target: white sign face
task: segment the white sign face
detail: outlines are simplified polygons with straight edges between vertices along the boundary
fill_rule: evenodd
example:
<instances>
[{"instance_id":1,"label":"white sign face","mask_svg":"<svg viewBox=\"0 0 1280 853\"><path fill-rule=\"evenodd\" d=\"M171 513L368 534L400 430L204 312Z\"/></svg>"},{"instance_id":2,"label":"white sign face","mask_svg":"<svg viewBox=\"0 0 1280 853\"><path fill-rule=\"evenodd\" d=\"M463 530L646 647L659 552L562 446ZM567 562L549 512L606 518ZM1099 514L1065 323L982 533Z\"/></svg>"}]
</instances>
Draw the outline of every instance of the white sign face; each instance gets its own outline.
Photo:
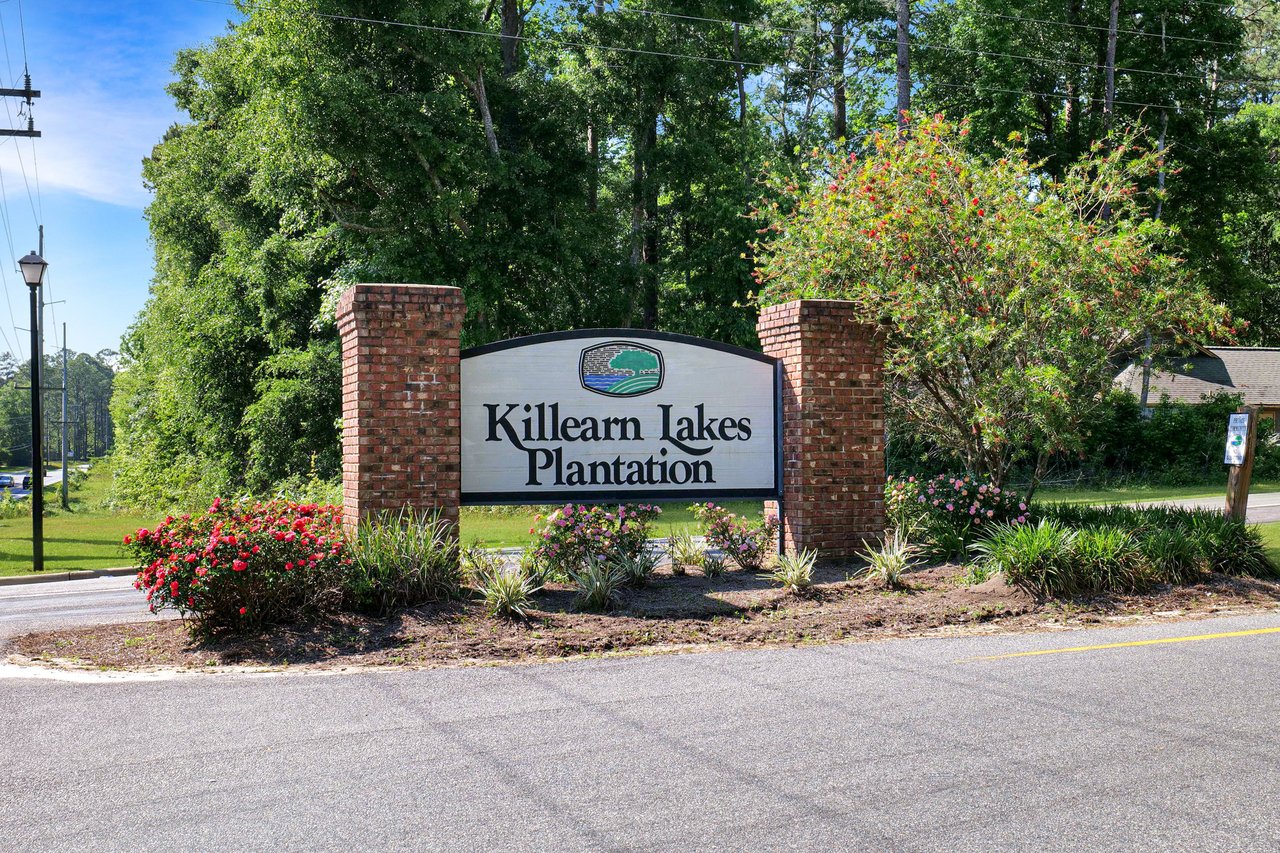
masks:
<instances>
[{"instance_id":1,"label":"white sign face","mask_svg":"<svg viewBox=\"0 0 1280 853\"><path fill-rule=\"evenodd\" d=\"M462 503L552 503L562 500L623 500L692 497L723 498L766 498L778 495L777 382L776 360L753 352L696 338L635 330L590 330L533 336L464 350L461 363Z\"/></svg>"},{"instance_id":2,"label":"white sign face","mask_svg":"<svg viewBox=\"0 0 1280 853\"><path fill-rule=\"evenodd\" d=\"M1233 465L1244 465L1249 423L1249 415L1245 413L1230 414L1227 435L1224 464Z\"/></svg>"}]
</instances>

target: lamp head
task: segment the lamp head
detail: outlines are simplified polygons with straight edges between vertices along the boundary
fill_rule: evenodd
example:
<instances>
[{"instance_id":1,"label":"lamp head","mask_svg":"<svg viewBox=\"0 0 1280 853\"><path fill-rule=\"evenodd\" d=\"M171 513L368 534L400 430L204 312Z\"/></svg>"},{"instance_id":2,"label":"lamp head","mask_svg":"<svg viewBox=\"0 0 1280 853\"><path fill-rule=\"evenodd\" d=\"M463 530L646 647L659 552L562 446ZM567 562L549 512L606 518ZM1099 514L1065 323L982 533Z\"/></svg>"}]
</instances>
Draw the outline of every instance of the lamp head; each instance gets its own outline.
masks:
<instances>
[{"instance_id":1,"label":"lamp head","mask_svg":"<svg viewBox=\"0 0 1280 853\"><path fill-rule=\"evenodd\" d=\"M31 288L41 285L48 263L41 257L33 251L17 261L25 281Z\"/></svg>"}]
</instances>

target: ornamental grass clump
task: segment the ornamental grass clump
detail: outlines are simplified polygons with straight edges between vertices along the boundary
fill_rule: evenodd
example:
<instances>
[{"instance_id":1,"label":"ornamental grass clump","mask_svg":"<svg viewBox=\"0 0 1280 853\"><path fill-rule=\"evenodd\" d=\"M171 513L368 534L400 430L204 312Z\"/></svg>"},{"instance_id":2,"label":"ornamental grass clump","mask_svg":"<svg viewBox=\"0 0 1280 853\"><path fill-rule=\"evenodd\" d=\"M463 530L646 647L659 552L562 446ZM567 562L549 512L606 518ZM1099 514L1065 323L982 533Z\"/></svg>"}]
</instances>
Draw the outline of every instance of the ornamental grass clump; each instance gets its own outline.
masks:
<instances>
[{"instance_id":1,"label":"ornamental grass clump","mask_svg":"<svg viewBox=\"0 0 1280 853\"><path fill-rule=\"evenodd\" d=\"M337 609L342 602L344 578L352 560L343 539L340 507L284 501L252 502L215 500L205 513L169 516L153 529L144 528L124 537L124 544L140 566L134 587L145 592L152 612L175 609L196 634L206 636L225 631L247 634L271 625Z\"/></svg>"},{"instance_id":2,"label":"ornamental grass clump","mask_svg":"<svg viewBox=\"0 0 1280 853\"><path fill-rule=\"evenodd\" d=\"M570 578L577 590L577 605L584 610L602 612L609 610L617 603L618 593L627 579L614 563L597 557L589 557L583 566L570 572Z\"/></svg>"},{"instance_id":3,"label":"ornamental grass clump","mask_svg":"<svg viewBox=\"0 0 1280 853\"><path fill-rule=\"evenodd\" d=\"M361 520L351 547L351 560L347 581L347 604L355 609L385 616L396 609L457 597L461 587L462 573L459 547L453 524L436 513L424 514L406 508L399 511Z\"/></svg>"},{"instance_id":4,"label":"ornamental grass clump","mask_svg":"<svg viewBox=\"0 0 1280 853\"><path fill-rule=\"evenodd\" d=\"M534 595L540 587L536 581L518 569L498 570L487 576L478 589L483 598L487 612L493 617L505 617L526 618L528 610L532 604Z\"/></svg>"},{"instance_id":5,"label":"ornamental grass clump","mask_svg":"<svg viewBox=\"0 0 1280 853\"><path fill-rule=\"evenodd\" d=\"M754 520L735 514L711 502L691 505L690 510L701 524L707 544L722 551L726 558L733 559L741 568L753 571L762 569L767 558L776 551L780 522L776 516L765 514Z\"/></svg>"},{"instance_id":6,"label":"ornamental grass clump","mask_svg":"<svg viewBox=\"0 0 1280 853\"><path fill-rule=\"evenodd\" d=\"M1025 586L1044 595L1059 595L1076 593L1079 587L1073 547L1075 532L1064 525L1051 519L1043 519L1035 524L1004 524L992 529L986 538L974 543L972 548L986 570L1003 572L1008 583Z\"/></svg>"},{"instance_id":7,"label":"ornamental grass clump","mask_svg":"<svg viewBox=\"0 0 1280 853\"><path fill-rule=\"evenodd\" d=\"M900 528L891 531L878 548L871 545L864 540L864 550L860 555L868 564L862 573L886 589L899 589L902 585L902 577L911 566L919 553L919 548L908 541L908 532Z\"/></svg>"},{"instance_id":8,"label":"ornamental grass clump","mask_svg":"<svg viewBox=\"0 0 1280 853\"><path fill-rule=\"evenodd\" d=\"M726 564L723 556L704 551L703 558L699 567L705 578L713 578L722 576L726 570Z\"/></svg>"},{"instance_id":9,"label":"ornamental grass clump","mask_svg":"<svg viewBox=\"0 0 1280 853\"><path fill-rule=\"evenodd\" d=\"M781 586L784 592L792 594L801 594L813 586L813 572L817 556L815 551L806 549L797 554L789 552L778 555L775 565L770 575L770 579Z\"/></svg>"},{"instance_id":10,"label":"ornamental grass clump","mask_svg":"<svg viewBox=\"0 0 1280 853\"><path fill-rule=\"evenodd\" d=\"M1135 537L1127 531L1111 525L1076 530L1071 543L1076 590L1090 593L1108 591L1136 592L1148 587L1154 579L1154 573Z\"/></svg>"},{"instance_id":11,"label":"ornamental grass clump","mask_svg":"<svg viewBox=\"0 0 1280 853\"><path fill-rule=\"evenodd\" d=\"M689 567L700 568L704 557L704 552L696 543L693 535L685 528L672 528L668 538L668 550L672 575L684 575Z\"/></svg>"},{"instance_id":12,"label":"ornamental grass clump","mask_svg":"<svg viewBox=\"0 0 1280 853\"><path fill-rule=\"evenodd\" d=\"M609 560L624 578L624 583L632 587L639 588L647 585L655 572L660 561L660 553L652 551L646 549L637 554L616 553Z\"/></svg>"},{"instance_id":13,"label":"ornamental grass clump","mask_svg":"<svg viewBox=\"0 0 1280 853\"><path fill-rule=\"evenodd\" d=\"M591 560L610 559L615 554L633 556L640 554L647 546L654 522L662 512L660 506L645 504L593 506L565 504L544 517L539 515L530 533L535 535L534 556L548 577L558 580L569 580L575 572L585 569Z\"/></svg>"}]
</instances>

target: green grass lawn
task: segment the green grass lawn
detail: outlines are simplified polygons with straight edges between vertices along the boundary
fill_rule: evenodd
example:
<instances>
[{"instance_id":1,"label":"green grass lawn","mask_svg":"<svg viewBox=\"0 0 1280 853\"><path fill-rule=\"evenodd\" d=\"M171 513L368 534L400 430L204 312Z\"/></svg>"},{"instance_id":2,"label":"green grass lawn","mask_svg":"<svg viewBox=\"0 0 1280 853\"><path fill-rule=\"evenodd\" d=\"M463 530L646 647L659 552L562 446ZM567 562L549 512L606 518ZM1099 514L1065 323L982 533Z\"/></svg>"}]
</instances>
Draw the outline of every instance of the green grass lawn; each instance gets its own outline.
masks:
<instances>
[{"instance_id":1,"label":"green grass lawn","mask_svg":"<svg viewBox=\"0 0 1280 853\"><path fill-rule=\"evenodd\" d=\"M1280 521L1271 523L1259 525L1258 528L1262 535L1264 547L1270 560L1276 565L1280 567Z\"/></svg>"},{"instance_id":2,"label":"green grass lawn","mask_svg":"<svg viewBox=\"0 0 1280 853\"><path fill-rule=\"evenodd\" d=\"M80 488L70 492L71 511L58 513L44 518L44 554L46 571L64 571L128 566L130 562L121 547L122 536L140 527L152 525L157 519L151 516L118 513L101 507L110 492L111 470L109 462L102 461L95 464L90 475ZM32 526L30 517L0 519L0 576L32 574ZM47 505L57 505L59 495L56 489L46 492Z\"/></svg>"},{"instance_id":3,"label":"green grass lawn","mask_svg":"<svg viewBox=\"0 0 1280 853\"><path fill-rule=\"evenodd\" d=\"M464 544L477 542L490 547L509 547L526 545L531 539L529 530L535 523L536 510L507 509L501 513L479 508L465 508L461 511L460 526L460 536ZM655 535L662 537L667 536L672 528L691 528L695 523L686 502L663 504L663 513L655 526ZM758 515L762 509L762 503L758 501L729 501L721 504L733 512L746 515Z\"/></svg>"},{"instance_id":4,"label":"green grass lawn","mask_svg":"<svg viewBox=\"0 0 1280 853\"><path fill-rule=\"evenodd\" d=\"M1035 501L1075 503L1116 503L1178 499L1211 498L1221 497L1225 504L1226 488L1225 483L1220 486L1192 486L1178 487L1136 486L1112 488L1079 488L1043 487L1035 493ZM1256 482L1251 485L1250 493L1255 494L1280 491L1280 482Z\"/></svg>"}]
</instances>

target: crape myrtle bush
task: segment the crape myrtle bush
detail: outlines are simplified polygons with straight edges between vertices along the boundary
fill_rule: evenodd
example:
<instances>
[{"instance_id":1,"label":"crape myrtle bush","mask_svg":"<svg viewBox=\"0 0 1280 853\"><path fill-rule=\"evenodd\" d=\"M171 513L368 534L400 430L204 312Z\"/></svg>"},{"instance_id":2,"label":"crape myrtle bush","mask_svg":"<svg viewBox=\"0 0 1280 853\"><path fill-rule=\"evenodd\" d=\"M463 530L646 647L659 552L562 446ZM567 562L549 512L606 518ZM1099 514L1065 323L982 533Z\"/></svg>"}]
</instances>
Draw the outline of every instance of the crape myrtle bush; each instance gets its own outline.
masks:
<instances>
[{"instance_id":1,"label":"crape myrtle bush","mask_svg":"<svg viewBox=\"0 0 1280 853\"><path fill-rule=\"evenodd\" d=\"M776 516L765 514L754 520L732 513L725 508L710 502L691 505L690 510L703 527L706 542L737 562L743 569L758 570L762 568L765 560L776 549L780 524Z\"/></svg>"},{"instance_id":2,"label":"crape myrtle bush","mask_svg":"<svg viewBox=\"0 0 1280 853\"><path fill-rule=\"evenodd\" d=\"M607 559L616 554L635 557L645 549L654 522L662 513L661 506L646 504L627 504L608 506L593 506L566 504L545 515L538 515L530 532L537 537L533 548L535 559L542 573L548 577L563 581L582 569L592 560Z\"/></svg>"},{"instance_id":3,"label":"crape myrtle bush","mask_svg":"<svg viewBox=\"0 0 1280 853\"><path fill-rule=\"evenodd\" d=\"M169 516L153 529L142 528L123 540L140 567L134 587L145 591L152 611L172 607L190 621L196 633L207 634L226 629L244 632L336 608L342 601L345 570L350 561L346 555L339 507L281 501L253 502L215 500L205 513Z\"/></svg>"},{"instance_id":4,"label":"crape myrtle bush","mask_svg":"<svg viewBox=\"0 0 1280 853\"><path fill-rule=\"evenodd\" d=\"M1028 518L1028 506L1015 491L977 480L969 475L941 474L926 480L919 480L914 477L888 479L885 489L886 512L892 526L918 537L931 556L944 559L963 557L973 540L995 525L1025 523Z\"/></svg>"}]
</instances>

